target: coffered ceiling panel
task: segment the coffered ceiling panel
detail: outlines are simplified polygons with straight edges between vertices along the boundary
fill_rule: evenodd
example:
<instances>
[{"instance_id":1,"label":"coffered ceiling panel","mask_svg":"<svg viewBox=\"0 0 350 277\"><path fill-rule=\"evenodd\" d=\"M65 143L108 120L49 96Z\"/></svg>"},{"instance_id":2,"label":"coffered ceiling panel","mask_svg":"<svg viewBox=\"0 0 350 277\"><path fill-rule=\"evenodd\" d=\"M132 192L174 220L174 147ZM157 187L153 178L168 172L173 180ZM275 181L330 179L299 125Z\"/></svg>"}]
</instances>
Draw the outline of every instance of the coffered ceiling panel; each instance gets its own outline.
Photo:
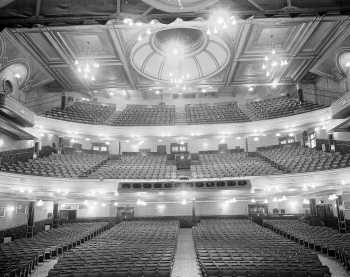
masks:
<instances>
[{"instance_id":1,"label":"coffered ceiling panel","mask_svg":"<svg viewBox=\"0 0 350 277\"><path fill-rule=\"evenodd\" d=\"M261 55L271 51L272 47L276 49L278 52L287 53L292 48L293 44L299 38L299 34L305 26L305 24L291 21L292 22L287 22L275 24L274 22L259 24L254 24L248 42L247 46L244 52L245 55L252 55L256 54Z\"/></svg>"},{"instance_id":2,"label":"coffered ceiling panel","mask_svg":"<svg viewBox=\"0 0 350 277\"><path fill-rule=\"evenodd\" d=\"M307 53L316 53L319 47L322 47L322 44L320 42L324 41L330 34L333 29L334 31L334 28L337 23L338 22L334 22L330 21L329 22L325 21L318 25L316 29L312 35L306 42L302 51L302 52Z\"/></svg>"},{"instance_id":3,"label":"coffered ceiling panel","mask_svg":"<svg viewBox=\"0 0 350 277\"><path fill-rule=\"evenodd\" d=\"M68 48L73 57L78 58L86 58L93 57L97 59L110 59L119 60L119 58L112 46L112 42L106 30L105 29L100 31L95 27L90 31L72 30L74 31L66 30L57 32L57 34L62 40L62 41Z\"/></svg>"},{"instance_id":4,"label":"coffered ceiling panel","mask_svg":"<svg viewBox=\"0 0 350 277\"><path fill-rule=\"evenodd\" d=\"M264 72L262 69L262 63L263 61L261 59L260 63L256 61L243 61L238 63L236 74L235 74L233 82L241 82L239 83L246 82L248 83L253 82L266 81L266 77ZM272 80L268 79L269 83Z\"/></svg>"},{"instance_id":5,"label":"coffered ceiling panel","mask_svg":"<svg viewBox=\"0 0 350 277\"><path fill-rule=\"evenodd\" d=\"M58 51L54 48L52 44L49 40L47 36L47 32L29 32L26 36L30 41L36 49L38 52L47 63L54 63L63 62L62 58Z\"/></svg>"},{"instance_id":6,"label":"coffered ceiling panel","mask_svg":"<svg viewBox=\"0 0 350 277\"><path fill-rule=\"evenodd\" d=\"M207 84L218 88L252 84L259 85L268 84L277 79L282 82L292 84L299 80L313 68L313 72L317 74L323 71L325 75L333 74L329 70L336 67L336 52L327 56L332 47L343 47L347 45L346 40L350 35L350 19L345 16L331 17L271 18L240 20L229 30L215 34L207 34L208 22L202 19L185 21L177 20L167 24L159 22L154 24L142 24L130 26L118 20L111 20L105 25L73 26L20 29L10 29L9 33L17 44L26 49L37 63L42 65L66 90L73 88L88 91L92 89L108 87L127 87L146 91L150 86L163 87L168 86L166 78L169 74L165 61L166 51L163 47L172 39L172 34L177 37L181 35L187 46L185 69L191 71L190 78L194 85ZM99 62L100 66L94 82L86 83L73 68L74 59L90 58ZM278 53L289 62L286 67L276 71L273 76L267 77L262 68L265 55L271 52L273 44ZM145 36L147 28L151 28L149 34Z\"/></svg>"},{"instance_id":7,"label":"coffered ceiling panel","mask_svg":"<svg viewBox=\"0 0 350 277\"><path fill-rule=\"evenodd\" d=\"M106 66L101 66L96 76L96 80L97 81L92 84L93 87L101 87L99 88L108 87L116 87L120 86L123 87L128 86L128 82L123 67L120 65L104 65Z\"/></svg>"}]
</instances>

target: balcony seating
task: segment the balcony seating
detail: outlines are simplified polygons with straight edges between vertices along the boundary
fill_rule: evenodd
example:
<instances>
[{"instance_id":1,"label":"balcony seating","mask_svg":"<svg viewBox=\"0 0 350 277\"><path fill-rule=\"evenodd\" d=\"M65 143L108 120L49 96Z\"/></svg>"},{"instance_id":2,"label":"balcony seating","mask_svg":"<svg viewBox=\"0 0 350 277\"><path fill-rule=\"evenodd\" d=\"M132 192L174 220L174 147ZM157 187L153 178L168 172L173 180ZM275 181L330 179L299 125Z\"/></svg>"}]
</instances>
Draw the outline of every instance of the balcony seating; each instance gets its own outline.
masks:
<instances>
[{"instance_id":1,"label":"balcony seating","mask_svg":"<svg viewBox=\"0 0 350 277\"><path fill-rule=\"evenodd\" d=\"M28 276L37 264L41 261L52 256L56 256L90 239L110 227L110 224L105 222L100 222L98 223L77 223L71 224L46 232L40 232L31 239L19 239L7 244L0 244L0 276Z\"/></svg>"},{"instance_id":2,"label":"balcony seating","mask_svg":"<svg viewBox=\"0 0 350 277\"><path fill-rule=\"evenodd\" d=\"M280 145L269 147L259 148L258 152L273 161L285 167L291 172L296 173L309 172L323 170L328 170L347 167L350 166L350 154L342 155L338 153L327 153L313 149L300 146L299 142L294 144Z\"/></svg>"},{"instance_id":3,"label":"balcony seating","mask_svg":"<svg viewBox=\"0 0 350 277\"><path fill-rule=\"evenodd\" d=\"M205 124L222 123L245 122L249 121L249 118L241 111L236 102L223 102L225 103L205 104L189 104L185 106L186 118L188 124Z\"/></svg>"},{"instance_id":4,"label":"balcony seating","mask_svg":"<svg viewBox=\"0 0 350 277\"><path fill-rule=\"evenodd\" d=\"M349 269L350 269L350 233L340 233L336 230L322 226L312 226L306 223L296 220L264 220L264 225L281 235L294 241L311 249L319 251L330 256L335 257Z\"/></svg>"},{"instance_id":5,"label":"balcony seating","mask_svg":"<svg viewBox=\"0 0 350 277\"><path fill-rule=\"evenodd\" d=\"M27 149L22 149L12 150L0 152L0 165L3 164L10 163L14 163L18 161L25 161L29 159L33 158L34 148L25 148Z\"/></svg>"},{"instance_id":6,"label":"balcony seating","mask_svg":"<svg viewBox=\"0 0 350 277\"><path fill-rule=\"evenodd\" d=\"M166 155L150 155L144 156L140 154L138 155L125 155L121 156L121 160L109 160L94 172L88 176L89 178L122 179L165 179L176 178L176 167L173 165L166 165Z\"/></svg>"},{"instance_id":7,"label":"balcony seating","mask_svg":"<svg viewBox=\"0 0 350 277\"><path fill-rule=\"evenodd\" d=\"M258 120L271 119L281 117L289 116L302 113L309 112L317 109L324 108L324 106L308 102L305 102L301 104L295 99L284 96L282 97L272 98L267 100L251 102L247 103L246 107L251 113L254 117L253 120Z\"/></svg>"},{"instance_id":8,"label":"balcony seating","mask_svg":"<svg viewBox=\"0 0 350 277\"><path fill-rule=\"evenodd\" d=\"M300 245L297 245L283 238L271 231L247 220L227 220L220 219L216 220L201 220L201 223L193 229L193 234L198 262L204 277L230 276L278 277L323 277L330 276L329 269L321 264L316 254Z\"/></svg>"},{"instance_id":9,"label":"balcony seating","mask_svg":"<svg viewBox=\"0 0 350 277\"><path fill-rule=\"evenodd\" d=\"M108 118L112 115L116 108L115 105L95 103L85 102L74 102L72 105L68 106L63 110L59 108L55 108L51 110L44 113L44 116L52 118L75 122L90 124L104 124Z\"/></svg>"},{"instance_id":10,"label":"balcony seating","mask_svg":"<svg viewBox=\"0 0 350 277\"><path fill-rule=\"evenodd\" d=\"M201 164L191 166L192 177L197 178L217 178L228 177L249 176L266 175L280 174L284 173L280 170L271 166L271 165L258 157L250 157L245 153L226 153L224 154L199 154L199 159Z\"/></svg>"},{"instance_id":11,"label":"balcony seating","mask_svg":"<svg viewBox=\"0 0 350 277\"><path fill-rule=\"evenodd\" d=\"M119 160L109 159L107 153L103 154L85 150L77 152L73 149L65 149L65 155L52 154L48 156L26 161L19 160L15 162L14 158L6 159L11 162L1 162L0 171L15 173L49 177L70 178L87 177L91 179L173 179L178 177L178 172L175 165L167 161L167 156L153 153L129 155L124 153ZM256 154L242 152L220 153L198 153L199 160L194 161L188 175L193 178L215 178L249 176L260 176L290 173L298 173L337 169L350 166L350 154L328 153L300 146L299 143L284 145L278 145L258 148Z\"/></svg>"},{"instance_id":12,"label":"balcony seating","mask_svg":"<svg viewBox=\"0 0 350 277\"><path fill-rule=\"evenodd\" d=\"M59 261L49 273L49 277L70 277L86 276L95 277L102 276L163 277L170 277L175 255L179 225L178 221L155 221L138 221L124 222L117 225L97 238L86 244L75 249L63 257Z\"/></svg>"},{"instance_id":13,"label":"balcony seating","mask_svg":"<svg viewBox=\"0 0 350 277\"><path fill-rule=\"evenodd\" d=\"M107 155L99 154L90 154L82 152L81 153L67 154L57 155L59 154L53 154L49 156L43 158L39 158L34 160L29 160L24 162L20 161L13 163L6 163L0 165L0 170L12 173L16 173L52 177L67 178L71 178L84 177L87 173L91 169L103 161L107 159Z\"/></svg>"},{"instance_id":14,"label":"balcony seating","mask_svg":"<svg viewBox=\"0 0 350 277\"><path fill-rule=\"evenodd\" d=\"M111 125L118 126L136 126L159 125L175 125L175 117L176 119L175 110L175 105L170 105L160 104L158 105L127 105L125 109L116 116L113 116L113 120L111 121Z\"/></svg>"},{"instance_id":15,"label":"balcony seating","mask_svg":"<svg viewBox=\"0 0 350 277\"><path fill-rule=\"evenodd\" d=\"M326 107L324 106L308 102L300 103L295 99L286 97L279 97L260 101L250 102L245 105L239 105L235 102L227 102L200 104L186 104L183 112L178 108L177 112L175 105L167 105L163 103L156 105L129 104L122 110L117 111L115 105L89 102L76 102L62 110L58 107L44 113L42 116L69 121L90 124L97 124L117 126L166 126L178 124L204 124L227 123L236 123L247 122L257 120L270 119L303 113Z\"/></svg>"}]
</instances>

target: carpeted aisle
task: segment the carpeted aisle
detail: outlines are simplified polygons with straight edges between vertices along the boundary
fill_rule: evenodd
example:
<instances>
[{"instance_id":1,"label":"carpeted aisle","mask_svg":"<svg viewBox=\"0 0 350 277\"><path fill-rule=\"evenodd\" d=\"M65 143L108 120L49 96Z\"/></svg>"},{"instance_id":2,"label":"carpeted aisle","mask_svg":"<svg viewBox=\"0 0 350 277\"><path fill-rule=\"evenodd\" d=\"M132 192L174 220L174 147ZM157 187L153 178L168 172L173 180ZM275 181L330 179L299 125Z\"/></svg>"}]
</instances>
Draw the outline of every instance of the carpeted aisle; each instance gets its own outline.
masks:
<instances>
[{"instance_id":1,"label":"carpeted aisle","mask_svg":"<svg viewBox=\"0 0 350 277\"><path fill-rule=\"evenodd\" d=\"M198 264L197 263L196 255L194 247L194 243L192 235L192 229L188 228L181 228L178 237L178 242L177 249L175 257L175 261L172 274L172 277L199 277L201 276Z\"/></svg>"}]
</instances>

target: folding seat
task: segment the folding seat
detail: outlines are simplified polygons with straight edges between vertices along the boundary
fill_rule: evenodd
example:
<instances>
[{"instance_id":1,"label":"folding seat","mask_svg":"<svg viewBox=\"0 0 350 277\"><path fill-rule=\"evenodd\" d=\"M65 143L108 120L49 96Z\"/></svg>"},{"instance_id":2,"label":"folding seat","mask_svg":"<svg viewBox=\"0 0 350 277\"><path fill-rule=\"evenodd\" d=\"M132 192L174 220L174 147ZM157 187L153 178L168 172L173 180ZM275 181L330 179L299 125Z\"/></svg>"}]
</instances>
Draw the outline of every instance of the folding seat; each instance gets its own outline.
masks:
<instances>
[{"instance_id":1,"label":"folding seat","mask_svg":"<svg viewBox=\"0 0 350 277\"><path fill-rule=\"evenodd\" d=\"M279 277L293 277L294 276L292 271L284 271L280 270L279 273Z\"/></svg>"},{"instance_id":2,"label":"folding seat","mask_svg":"<svg viewBox=\"0 0 350 277\"><path fill-rule=\"evenodd\" d=\"M307 277L308 275L306 272L302 271L296 271L293 273L293 277Z\"/></svg>"}]
</instances>

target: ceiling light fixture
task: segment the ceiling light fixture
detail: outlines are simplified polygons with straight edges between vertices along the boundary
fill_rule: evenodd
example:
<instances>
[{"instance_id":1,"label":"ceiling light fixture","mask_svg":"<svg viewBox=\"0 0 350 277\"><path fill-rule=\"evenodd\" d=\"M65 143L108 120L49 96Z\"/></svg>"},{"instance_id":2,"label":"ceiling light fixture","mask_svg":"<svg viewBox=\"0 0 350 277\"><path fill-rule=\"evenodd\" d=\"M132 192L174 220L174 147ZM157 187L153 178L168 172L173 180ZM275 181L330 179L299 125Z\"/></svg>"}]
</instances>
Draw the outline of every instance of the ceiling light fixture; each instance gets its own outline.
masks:
<instances>
[{"instance_id":1,"label":"ceiling light fixture","mask_svg":"<svg viewBox=\"0 0 350 277\"><path fill-rule=\"evenodd\" d=\"M80 77L87 81L95 81L97 71L100 66L99 63L94 60L92 56L92 48L89 41L86 43L86 47L84 47L82 53L86 58L85 58L78 60L77 58L74 62L75 71L78 73Z\"/></svg>"},{"instance_id":2,"label":"ceiling light fixture","mask_svg":"<svg viewBox=\"0 0 350 277\"><path fill-rule=\"evenodd\" d=\"M221 9L219 10L214 10L211 14L208 20L208 24L206 34L208 35L217 34L226 30L230 27L228 26L236 25L236 18L228 12L228 10Z\"/></svg>"},{"instance_id":3,"label":"ceiling light fixture","mask_svg":"<svg viewBox=\"0 0 350 277\"><path fill-rule=\"evenodd\" d=\"M273 76L273 74L282 68L286 67L288 64L288 60L284 58L280 55L277 52L273 39L274 39L272 34L271 37L271 49L269 54L264 57L264 61L262 67L262 68L265 72L265 76L269 78Z\"/></svg>"}]
</instances>

